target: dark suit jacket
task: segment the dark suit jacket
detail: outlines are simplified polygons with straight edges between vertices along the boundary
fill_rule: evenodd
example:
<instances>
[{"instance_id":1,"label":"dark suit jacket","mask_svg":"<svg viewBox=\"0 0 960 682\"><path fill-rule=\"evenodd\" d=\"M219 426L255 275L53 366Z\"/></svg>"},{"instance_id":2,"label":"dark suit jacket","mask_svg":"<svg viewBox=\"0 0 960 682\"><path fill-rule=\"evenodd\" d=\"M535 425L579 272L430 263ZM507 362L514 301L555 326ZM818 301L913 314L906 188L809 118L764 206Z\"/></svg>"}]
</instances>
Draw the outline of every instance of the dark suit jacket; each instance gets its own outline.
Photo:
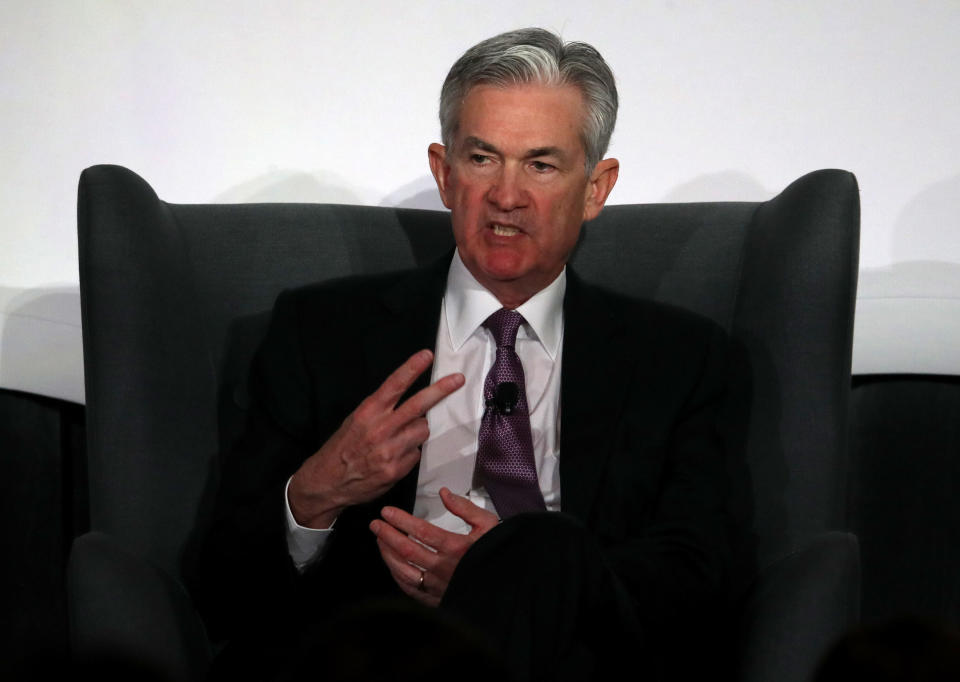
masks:
<instances>
[{"instance_id":1,"label":"dark suit jacket","mask_svg":"<svg viewBox=\"0 0 960 682\"><path fill-rule=\"evenodd\" d=\"M287 556L282 486L297 467L325 441L355 407L415 350L434 347L448 260L429 268L405 273L325 283L280 295L267 336L255 359L249 386L255 402L246 434L230 448L223 465L215 520L204 545L195 596L214 635L235 639L285 637L366 596L400 594L380 558L368 524L386 503L412 510L418 471L417 467L381 499L346 510L337 521L323 560L299 576ZM725 382L725 336L718 327L694 315L654 303L631 300L595 289L569 273L566 297L561 399L561 486L563 511L581 520L596 535L608 561L634 599L642 622L651 632L669 631L690 617L700 618L723 584L725 542L722 509L724 473L715 421ZM427 384L428 371L411 392Z\"/></svg>"}]
</instances>

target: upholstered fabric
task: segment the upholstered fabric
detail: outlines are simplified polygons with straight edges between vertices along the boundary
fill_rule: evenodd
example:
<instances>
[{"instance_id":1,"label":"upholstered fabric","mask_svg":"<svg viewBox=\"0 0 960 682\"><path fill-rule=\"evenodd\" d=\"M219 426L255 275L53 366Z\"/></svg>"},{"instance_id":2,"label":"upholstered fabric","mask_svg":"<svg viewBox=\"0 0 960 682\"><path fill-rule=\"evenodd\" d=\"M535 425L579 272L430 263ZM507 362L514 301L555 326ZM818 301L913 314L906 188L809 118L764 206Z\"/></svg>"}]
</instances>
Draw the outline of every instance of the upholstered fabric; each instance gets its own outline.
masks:
<instances>
[{"instance_id":1,"label":"upholstered fabric","mask_svg":"<svg viewBox=\"0 0 960 682\"><path fill-rule=\"evenodd\" d=\"M571 264L586 281L628 294L676 304L717 321L732 335L740 372L730 403L730 424L742 424L730 462L739 537L736 604L744 649L734 655L743 680L803 680L813 670L816 655L854 619L859 592L856 538L823 534L846 528L847 416L859 222L858 189L852 174L829 170L805 175L769 202L611 206L585 228ZM194 550L193 537L206 518L216 477L216 452L238 432L246 402L245 370L279 291L311 281L406 268L432 261L453 247L447 213L407 209L305 204L183 205L164 203L140 177L118 166L95 166L81 175L78 216L87 406L91 528L110 536L123 555L149 561L161 573L139 572L145 582L160 574L177 583ZM75 643L84 644L84 613L97 599L82 588L97 581L77 577L102 570L103 543L84 541L73 547L71 604ZM768 628L776 621L799 624L806 654L799 660ZM843 599L843 606L797 618L795 587L801 584L811 599ZM114 618L129 620L161 590L154 585L142 602L133 597L111 605ZM153 652L157 665L183 676L182 660L196 661L193 655ZM812 574L785 569L811 550L819 568ZM178 624L196 617L183 604ZM128 636L116 646L135 651ZM99 609L101 624L111 609Z\"/></svg>"}]
</instances>

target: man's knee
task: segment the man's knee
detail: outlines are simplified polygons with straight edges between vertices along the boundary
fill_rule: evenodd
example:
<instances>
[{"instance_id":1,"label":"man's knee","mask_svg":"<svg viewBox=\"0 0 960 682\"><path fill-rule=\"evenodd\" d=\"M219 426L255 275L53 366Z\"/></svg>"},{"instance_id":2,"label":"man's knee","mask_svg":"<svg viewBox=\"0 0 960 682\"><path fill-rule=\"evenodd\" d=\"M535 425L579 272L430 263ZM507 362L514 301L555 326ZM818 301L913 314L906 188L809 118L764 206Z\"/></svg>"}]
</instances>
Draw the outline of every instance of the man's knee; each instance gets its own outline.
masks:
<instances>
[{"instance_id":1,"label":"man's knee","mask_svg":"<svg viewBox=\"0 0 960 682\"><path fill-rule=\"evenodd\" d=\"M494 563L511 565L515 572L526 567L534 568L561 563L578 563L599 553L592 536L579 520L567 514L555 512L536 512L517 515L505 520L482 537L467 553L461 562L461 567L469 567L476 563Z\"/></svg>"}]
</instances>

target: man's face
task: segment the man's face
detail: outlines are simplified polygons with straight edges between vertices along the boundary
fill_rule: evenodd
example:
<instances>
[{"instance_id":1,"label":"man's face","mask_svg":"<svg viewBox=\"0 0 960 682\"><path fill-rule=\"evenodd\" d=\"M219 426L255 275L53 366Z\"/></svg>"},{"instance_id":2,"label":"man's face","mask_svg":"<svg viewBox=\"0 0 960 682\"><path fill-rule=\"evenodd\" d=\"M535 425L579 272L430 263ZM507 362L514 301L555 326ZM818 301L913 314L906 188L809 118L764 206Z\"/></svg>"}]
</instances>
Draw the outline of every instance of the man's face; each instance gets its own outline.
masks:
<instances>
[{"instance_id":1,"label":"man's face","mask_svg":"<svg viewBox=\"0 0 960 682\"><path fill-rule=\"evenodd\" d=\"M450 151L436 144L430 146L430 162L445 206L451 210L454 235L462 260L475 278L509 307L516 307L553 281L563 268L577 240L583 221L596 217L616 179L618 167L615 158L602 161L588 178L585 173L585 154L580 136L584 119L584 102L578 89L572 86L521 85L504 88L479 84L470 90L462 103L457 136Z\"/></svg>"}]
</instances>

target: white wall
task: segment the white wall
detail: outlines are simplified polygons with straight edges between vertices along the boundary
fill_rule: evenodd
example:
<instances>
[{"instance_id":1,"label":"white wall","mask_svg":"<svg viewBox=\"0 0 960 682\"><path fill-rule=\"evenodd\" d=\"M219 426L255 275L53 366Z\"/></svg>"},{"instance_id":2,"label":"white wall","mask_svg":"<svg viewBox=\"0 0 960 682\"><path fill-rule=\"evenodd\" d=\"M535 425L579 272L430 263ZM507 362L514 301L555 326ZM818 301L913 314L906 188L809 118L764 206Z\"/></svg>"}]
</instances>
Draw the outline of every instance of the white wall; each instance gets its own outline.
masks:
<instances>
[{"instance_id":1,"label":"white wall","mask_svg":"<svg viewBox=\"0 0 960 682\"><path fill-rule=\"evenodd\" d=\"M862 372L924 367L923 343L947 332L960 341L959 327L903 325L917 297L933 305L936 326L960 297L960 78L960 3L956 0L667 1L422 2L184 1L127 0L77 1L8 0L0 6L0 336L0 386L82 400L75 222L76 183L80 170L95 163L118 163L137 171L169 202L314 201L437 207L426 165L426 143L437 139L436 101L445 70L468 45L497 32L524 25L540 25L597 45L616 73L623 103L610 152L621 160L621 176L612 203L769 198L798 175L824 166L854 170L862 187L861 306L855 361ZM877 342L894 337L906 356Z\"/></svg>"}]
</instances>

